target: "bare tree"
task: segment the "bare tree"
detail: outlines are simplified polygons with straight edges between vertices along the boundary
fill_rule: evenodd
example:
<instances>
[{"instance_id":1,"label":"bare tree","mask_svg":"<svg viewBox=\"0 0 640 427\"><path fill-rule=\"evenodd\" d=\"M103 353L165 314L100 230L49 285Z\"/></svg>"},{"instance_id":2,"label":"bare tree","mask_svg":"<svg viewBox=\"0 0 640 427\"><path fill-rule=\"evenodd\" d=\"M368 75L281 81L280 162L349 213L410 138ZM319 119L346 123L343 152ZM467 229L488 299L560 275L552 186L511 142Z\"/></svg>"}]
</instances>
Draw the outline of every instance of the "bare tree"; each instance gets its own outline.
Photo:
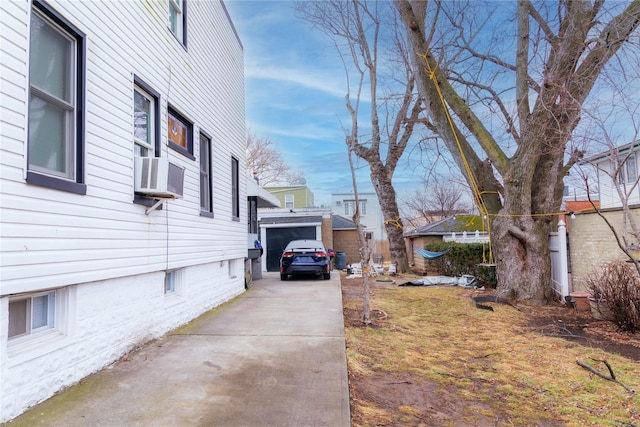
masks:
<instances>
[{"instance_id":1,"label":"bare tree","mask_svg":"<svg viewBox=\"0 0 640 427\"><path fill-rule=\"evenodd\" d=\"M350 135L347 139L348 150L368 163L371 179L380 203L390 247L391 256L399 272L408 271L408 263L400 215L392 180L398 162L408 144L421 109L421 103L416 94L408 55L403 42L392 30L381 34L381 23L394 18L393 9L390 3L374 1L354 0L329 0L316 2L299 2L295 10L299 16L326 34L334 44L343 63L349 88L346 98L346 106L351 116L352 122ZM365 113L361 107L364 102L369 105L367 127L371 128L369 136L358 126L357 118ZM386 54L387 61L382 63L390 66L383 70L380 59ZM366 99L361 98L366 89Z\"/></svg>"},{"instance_id":2,"label":"bare tree","mask_svg":"<svg viewBox=\"0 0 640 427\"><path fill-rule=\"evenodd\" d=\"M353 216L353 220L355 224L359 241L360 253L360 263L362 267L363 286L362 295L362 299L363 303L361 320L366 325L371 324L370 313L370 287L369 282L371 275L369 267L371 256L371 249L367 240L362 226L360 220L360 205L358 188L355 173L355 169L353 163L352 151L348 147L348 157L352 179L352 185L354 190L355 204L355 211ZM352 132L356 129L354 125Z\"/></svg>"},{"instance_id":3,"label":"bare tree","mask_svg":"<svg viewBox=\"0 0 640 427\"><path fill-rule=\"evenodd\" d=\"M640 107L640 99L636 96L634 100L629 102L626 86L613 85L612 101L616 102L603 111L605 116L615 115L616 121L621 120L625 125L625 138L630 138L631 142L620 146L615 142L620 136L616 134L617 126L612 129L607 127L607 120L604 120L595 113L590 113L599 142L598 147L604 146L607 150L583 162L585 165L593 167L596 172L596 178L582 167L577 170L584 182L588 191L592 185L592 181L597 180L600 186L600 195L604 192L610 193L607 198L617 199L620 204L622 212L622 226L620 230L614 226L602 210L603 199L598 206L592 199L591 192L587 191L588 198L591 203L592 207L608 226L614 236L619 247L635 265L640 274L640 264L630 251L630 246L640 244L640 229L632 208L632 204L638 204L638 189L640 185L640 174L638 170L638 158L640 154L637 149L640 144L640 121L638 114ZM616 108L622 103L625 107L620 111L616 112ZM635 70L640 76L640 70Z\"/></svg>"},{"instance_id":4,"label":"bare tree","mask_svg":"<svg viewBox=\"0 0 640 427\"><path fill-rule=\"evenodd\" d=\"M469 211L469 207L463 202L464 191L452 181L441 182L436 179L432 185L428 180L425 180L422 187L413 191L403 200L404 210L403 218L412 218L416 220L407 220L415 227L422 225L463 212Z\"/></svg>"},{"instance_id":5,"label":"bare tree","mask_svg":"<svg viewBox=\"0 0 640 427\"><path fill-rule=\"evenodd\" d=\"M413 52L412 61L419 93L429 111L429 122L443 140L472 189L479 209L490 218L489 226L500 296L544 304L551 296L548 234L556 224L564 187L563 178L583 152L568 145L581 118L583 106L603 70L621 48L635 49L639 47L637 29L640 24L640 0L613 2L605 9L605 0L560 2L556 4L523 0L516 2L444 2L445 12L426 10L432 3L422 1L394 0ZM436 20L437 25L426 25L427 18ZM432 37L438 30L441 37ZM501 13L494 17L491 12Z\"/></svg>"},{"instance_id":6,"label":"bare tree","mask_svg":"<svg viewBox=\"0 0 640 427\"><path fill-rule=\"evenodd\" d=\"M302 171L292 169L283 159L281 153L270 139L262 137L249 133L247 136L247 156L246 158L247 168L253 172L259 180L260 185L264 186L275 185L296 185L304 180L304 175Z\"/></svg>"}]
</instances>

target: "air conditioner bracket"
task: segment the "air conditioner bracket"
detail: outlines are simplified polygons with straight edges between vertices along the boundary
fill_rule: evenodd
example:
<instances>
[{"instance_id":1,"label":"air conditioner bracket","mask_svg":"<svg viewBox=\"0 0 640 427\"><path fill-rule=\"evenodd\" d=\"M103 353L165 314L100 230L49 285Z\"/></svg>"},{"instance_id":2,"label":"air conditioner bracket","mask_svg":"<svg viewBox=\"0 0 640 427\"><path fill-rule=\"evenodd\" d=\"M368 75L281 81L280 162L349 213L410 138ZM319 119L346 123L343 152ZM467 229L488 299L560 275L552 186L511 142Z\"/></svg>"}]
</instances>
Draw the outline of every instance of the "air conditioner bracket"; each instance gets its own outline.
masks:
<instances>
[{"instance_id":1,"label":"air conditioner bracket","mask_svg":"<svg viewBox=\"0 0 640 427\"><path fill-rule=\"evenodd\" d=\"M166 200L168 200L165 198L159 198L154 205L150 207L145 210L145 214L148 215L162 205L162 203Z\"/></svg>"}]
</instances>

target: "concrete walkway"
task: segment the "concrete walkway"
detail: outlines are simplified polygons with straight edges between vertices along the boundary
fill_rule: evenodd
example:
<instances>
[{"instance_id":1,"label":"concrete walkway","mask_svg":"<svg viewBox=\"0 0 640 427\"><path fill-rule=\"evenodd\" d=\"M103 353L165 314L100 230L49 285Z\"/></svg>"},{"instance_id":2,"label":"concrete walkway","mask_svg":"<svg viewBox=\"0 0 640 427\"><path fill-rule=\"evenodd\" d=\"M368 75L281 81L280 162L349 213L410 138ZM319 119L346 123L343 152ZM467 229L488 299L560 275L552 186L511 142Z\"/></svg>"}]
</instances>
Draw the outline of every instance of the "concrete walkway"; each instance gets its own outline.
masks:
<instances>
[{"instance_id":1,"label":"concrete walkway","mask_svg":"<svg viewBox=\"0 0 640 427\"><path fill-rule=\"evenodd\" d=\"M267 273L242 295L173 332L147 345L118 362L37 406L8 424L12 426L191 426L324 426L338 427L350 425L349 402L341 292L338 272L332 272L331 280L311 278L296 278L281 282L277 273Z\"/></svg>"}]
</instances>

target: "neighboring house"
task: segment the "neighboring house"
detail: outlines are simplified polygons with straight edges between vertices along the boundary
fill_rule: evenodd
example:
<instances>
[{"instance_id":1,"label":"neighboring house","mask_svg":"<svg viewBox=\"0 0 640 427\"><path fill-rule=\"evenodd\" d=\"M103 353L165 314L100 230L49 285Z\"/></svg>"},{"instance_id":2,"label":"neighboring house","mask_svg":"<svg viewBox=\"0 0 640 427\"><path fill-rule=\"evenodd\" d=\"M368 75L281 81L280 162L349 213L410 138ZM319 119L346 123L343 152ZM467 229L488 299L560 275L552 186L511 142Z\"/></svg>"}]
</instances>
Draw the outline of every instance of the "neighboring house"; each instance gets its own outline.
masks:
<instances>
[{"instance_id":1,"label":"neighboring house","mask_svg":"<svg viewBox=\"0 0 640 427\"><path fill-rule=\"evenodd\" d=\"M640 186L637 185L638 177L638 171L640 171L640 140L618 147L615 151L615 155L618 159L612 159L612 153L607 151L587 159L582 164L592 164L596 168L597 174L597 187L599 191L598 199L603 209L621 207L622 205L618 192L617 187L621 189L626 194L628 205L640 204ZM616 177L617 183L613 180L614 172L619 165L622 165Z\"/></svg>"},{"instance_id":2,"label":"neighboring house","mask_svg":"<svg viewBox=\"0 0 640 427\"><path fill-rule=\"evenodd\" d=\"M614 228L621 239L625 229L630 232L630 226L623 216L622 204L613 178L615 169L620 162L624 161L617 177L619 187L626 193L630 212L637 225L640 225L640 188L632 186L637 182L640 167L640 140L617 148L615 154L607 151L587 159L582 163L594 165L596 169L599 204L595 205L600 209L598 214L590 205L584 205L582 210L571 208L567 201L567 210L574 212L574 216L567 221L569 231L571 291L586 291L586 277L599 269L608 262L616 260L627 260L627 256L620 248L610 226ZM629 233L625 236L630 243L639 243ZM617 156L617 160L612 160L612 155ZM609 224L600 216L604 216Z\"/></svg>"},{"instance_id":3,"label":"neighboring house","mask_svg":"<svg viewBox=\"0 0 640 427\"><path fill-rule=\"evenodd\" d=\"M407 253L410 265L417 271L424 273L429 270L427 260L415 253L416 249L424 249L426 245L443 242L472 243L486 243L490 240L486 231L481 217L476 215L455 215L405 233L405 237L407 241Z\"/></svg>"},{"instance_id":4,"label":"neighboring house","mask_svg":"<svg viewBox=\"0 0 640 427\"><path fill-rule=\"evenodd\" d=\"M282 186L278 187L264 187L264 189L277 197L280 201L280 207L287 209L294 209L305 208L314 206L314 196L307 186Z\"/></svg>"},{"instance_id":5,"label":"neighboring house","mask_svg":"<svg viewBox=\"0 0 640 427\"><path fill-rule=\"evenodd\" d=\"M375 262L391 261L388 238L385 228L383 213L376 192L365 192L363 193L358 193L360 216L360 224L367 235L370 241L374 242L373 254L373 258ZM356 205L354 193L332 193L331 210L333 214L352 220L355 211Z\"/></svg>"},{"instance_id":6,"label":"neighboring house","mask_svg":"<svg viewBox=\"0 0 640 427\"><path fill-rule=\"evenodd\" d=\"M0 141L0 238L0 422L7 421L61 389L106 366L144 342L160 336L242 292L247 245L245 165L246 147L243 60L243 49L222 1L107 1L0 1L0 18L2 54L0 61Z\"/></svg>"}]
</instances>

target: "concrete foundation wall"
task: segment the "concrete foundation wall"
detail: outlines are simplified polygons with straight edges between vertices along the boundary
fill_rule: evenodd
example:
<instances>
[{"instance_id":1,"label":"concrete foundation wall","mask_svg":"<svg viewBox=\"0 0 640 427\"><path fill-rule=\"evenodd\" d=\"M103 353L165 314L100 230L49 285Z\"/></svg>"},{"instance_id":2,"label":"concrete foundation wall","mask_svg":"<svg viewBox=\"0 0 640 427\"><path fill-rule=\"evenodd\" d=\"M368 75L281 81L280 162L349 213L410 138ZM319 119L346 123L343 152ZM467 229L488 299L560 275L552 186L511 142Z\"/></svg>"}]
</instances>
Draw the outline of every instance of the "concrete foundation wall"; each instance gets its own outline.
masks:
<instances>
[{"instance_id":1,"label":"concrete foundation wall","mask_svg":"<svg viewBox=\"0 0 640 427\"><path fill-rule=\"evenodd\" d=\"M13 418L28 408L48 398L58 391L105 367L138 346L190 321L204 312L244 292L243 259L218 262L184 268L179 271L175 294L164 294L165 273L160 272L74 285L56 290L56 311L62 316L54 329L8 342L6 328L2 329L0 370L2 399L0 408L1 422ZM0 299L3 316L0 323L6 326L9 297Z\"/></svg>"}]
</instances>

